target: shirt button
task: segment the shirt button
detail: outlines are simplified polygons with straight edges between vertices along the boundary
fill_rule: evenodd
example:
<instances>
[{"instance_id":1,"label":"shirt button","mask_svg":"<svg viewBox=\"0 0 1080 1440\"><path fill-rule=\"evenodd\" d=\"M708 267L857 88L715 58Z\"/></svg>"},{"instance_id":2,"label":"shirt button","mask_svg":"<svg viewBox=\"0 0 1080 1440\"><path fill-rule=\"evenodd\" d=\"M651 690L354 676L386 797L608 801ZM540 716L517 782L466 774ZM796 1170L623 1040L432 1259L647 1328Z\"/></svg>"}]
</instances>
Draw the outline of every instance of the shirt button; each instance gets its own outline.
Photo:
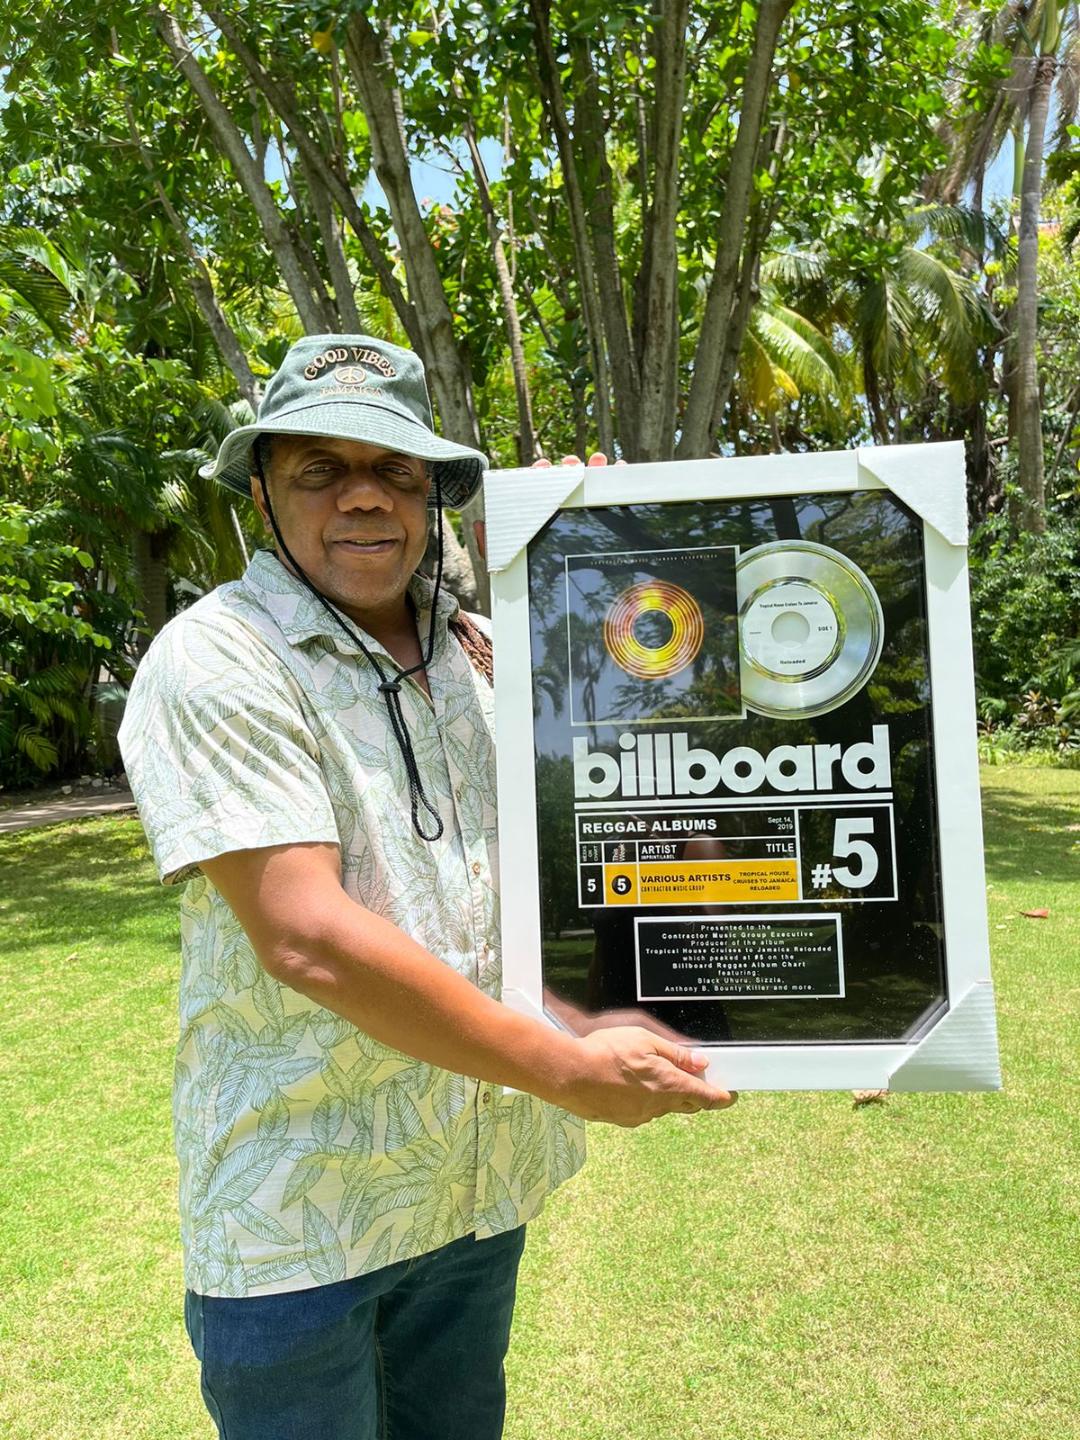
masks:
<instances>
[{"instance_id":1,"label":"shirt button","mask_svg":"<svg viewBox=\"0 0 1080 1440\"><path fill-rule=\"evenodd\" d=\"M480 876L482 868L480 862L473 861L471 868L474 876Z\"/></svg>"},{"instance_id":2,"label":"shirt button","mask_svg":"<svg viewBox=\"0 0 1080 1440\"><path fill-rule=\"evenodd\" d=\"M481 1098L484 1105L491 1103L492 1096L490 1091L485 1090L482 1094Z\"/></svg>"}]
</instances>

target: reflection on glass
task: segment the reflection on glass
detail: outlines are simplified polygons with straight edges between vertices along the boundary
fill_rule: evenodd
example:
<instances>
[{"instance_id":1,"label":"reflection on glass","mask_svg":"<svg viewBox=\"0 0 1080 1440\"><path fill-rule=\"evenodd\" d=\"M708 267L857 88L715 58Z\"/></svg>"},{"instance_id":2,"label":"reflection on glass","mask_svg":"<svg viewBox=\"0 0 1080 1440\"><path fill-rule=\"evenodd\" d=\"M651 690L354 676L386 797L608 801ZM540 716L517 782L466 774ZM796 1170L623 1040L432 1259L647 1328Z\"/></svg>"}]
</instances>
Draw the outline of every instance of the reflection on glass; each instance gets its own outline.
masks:
<instances>
[{"instance_id":1,"label":"reflection on glass","mask_svg":"<svg viewBox=\"0 0 1080 1440\"><path fill-rule=\"evenodd\" d=\"M809 1043L901 1040L920 1030L945 1004L921 523L889 493L871 493L560 511L528 548L544 980L551 1012L577 1030L632 1020L701 1043ZM881 655L865 683L826 714L784 717L755 713L740 687L736 566L748 551L779 540L810 541L845 556L866 576L881 606ZM777 616L777 645L819 647L825 666L844 643L844 616L834 623L794 575L792 615ZM803 668L819 665L810 647Z\"/></svg>"}]
</instances>

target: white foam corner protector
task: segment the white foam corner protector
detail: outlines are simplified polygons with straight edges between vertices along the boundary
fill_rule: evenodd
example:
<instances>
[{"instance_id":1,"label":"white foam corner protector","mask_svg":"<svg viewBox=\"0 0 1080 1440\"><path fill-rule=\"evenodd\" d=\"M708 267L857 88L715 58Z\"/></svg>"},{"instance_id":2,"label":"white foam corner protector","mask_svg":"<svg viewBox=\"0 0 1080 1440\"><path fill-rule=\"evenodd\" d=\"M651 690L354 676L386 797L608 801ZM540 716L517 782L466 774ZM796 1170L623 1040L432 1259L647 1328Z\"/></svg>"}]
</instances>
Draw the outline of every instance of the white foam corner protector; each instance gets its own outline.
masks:
<instances>
[{"instance_id":1,"label":"white foam corner protector","mask_svg":"<svg viewBox=\"0 0 1080 1440\"><path fill-rule=\"evenodd\" d=\"M1002 1088L998 1053L993 988L989 979L974 983L916 1047L890 1072L889 1089L897 1091L918 1091L995 1090Z\"/></svg>"},{"instance_id":2,"label":"white foam corner protector","mask_svg":"<svg viewBox=\"0 0 1080 1440\"><path fill-rule=\"evenodd\" d=\"M533 468L488 473L484 480L487 562L488 571L493 573L505 570L545 523L568 501L584 480L586 466L560 466L539 469Z\"/></svg>"},{"instance_id":3,"label":"white foam corner protector","mask_svg":"<svg viewBox=\"0 0 1080 1440\"><path fill-rule=\"evenodd\" d=\"M966 503L965 465L963 441L923 445L897 445L882 447L860 447L857 452L859 465L885 485L951 545L966 546L968 533Z\"/></svg>"}]
</instances>

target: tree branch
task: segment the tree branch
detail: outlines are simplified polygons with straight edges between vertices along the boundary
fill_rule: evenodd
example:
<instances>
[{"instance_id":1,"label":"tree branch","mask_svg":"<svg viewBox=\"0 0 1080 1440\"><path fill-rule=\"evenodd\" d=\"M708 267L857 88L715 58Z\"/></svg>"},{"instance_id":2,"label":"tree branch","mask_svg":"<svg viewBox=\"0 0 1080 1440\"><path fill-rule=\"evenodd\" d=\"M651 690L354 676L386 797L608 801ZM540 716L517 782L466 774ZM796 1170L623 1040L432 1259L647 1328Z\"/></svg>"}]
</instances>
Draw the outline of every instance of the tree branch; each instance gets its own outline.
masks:
<instances>
[{"instance_id":1,"label":"tree branch","mask_svg":"<svg viewBox=\"0 0 1080 1440\"><path fill-rule=\"evenodd\" d=\"M206 115L217 147L228 161L242 188L252 204L302 323L308 332L318 332L323 326L321 308L311 291L304 270L270 190L247 148L242 135L195 56L175 17L159 5L152 12L160 36L196 95Z\"/></svg>"},{"instance_id":2,"label":"tree branch","mask_svg":"<svg viewBox=\"0 0 1080 1440\"><path fill-rule=\"evenodd\" d=\"M296 252L323 317L322 329L329 333L341 329L337 307L330 295L323 277L322 271L308 237L308 226L305 215L304 197L296 182L292 160L283 142L279 127L274 125L274 136L287 189L293 204L292 216L286 222L286 228L293 241Z\"/></svg>"},{"instance_id":3,"label":"tree branch","mask_svg":"<svg viewBox=\"0 0 1080 1440\"><path fill-rule=\"evenodd\" d=\"M1038 309L1038 239L1045 133L1057 65L1055 53L1040 54L1035 66L1029 111L1027 145L1024 158L1018 244L1017 287L1017 335L1016 432L1018 448L1018 478L1024 498L1025 524L1040 534L1045 528L1045 496L1041 401L1037 363Z\"/></svg>"},{"instance_id":4,"label":"tree branch","mask_svg":"<svg viewBox=\"0 0 1080 1440\"><path fill-rule=\"evenodd\" d=\"M191 282L194 298L228 368L234 377L241 394L254 411L260 402L259 387L235 332L218 302L209 269L192 242L186 226L159 180L152 156L138 128L130 100L126 94L123 101L133 144L149 177L158 201L191 266Z\"/></svg>"},{"instance_id":5,"label":"tree branch","mask_svg":"<svg viewBox=\"0 0 1080 1440\"><path fill-rule=\"evenodd\" d=\"M265 68L240 35L230 17L218 9L208 9L207 14L219 29L271 107L281 119L295 144L309 176L314 175L321 179L355 234L385 294L391 302L411 345L423 356L420 329L414 306L406 298L387 258L367 221L343 171L328 162L304 123L294 94Z\"/></svg>"},{"instance_id":6,"label":"tree branch","mask_svg":"<svg viewBox=\"0 0 1080 1440\"><path fill-rule=\"evenodd\" d=\"M353 281L343 247L341 227L329 193L320 176L300 158L299 163L314 213L326 259L341 327L347 331L358 333L363 329L356 304Z\"/></svg>"},{"instance_id":7,"label":"tree branch","mask_svg":"<svg viewBox=\"0 0 1080 1440\"><path fill-rule=\"evenodd\" d=\"M685 99L686 63L686 33L689 20L689 0L662 0L658 34L659 54L655 72L654 180L652 202L646 223L648 237L648 267L641 297L645 305L644 334L647 338L641 357L639 459L669 459L673 451L679 375L678 332L678 283L677 224L680 191L679 160Z\"/></svg>"},{"instance_id":8,"label":"tree branch","mask_svg":"<svg viewBox=\"0 0 1080 1440\"><path fill-rule=\"evenodd\" d=\"M753 204L741 263L737 298L732 318L727 330L710 432L710 439L719 430L738 367L738 360L752 309L759 296L758 278L761 255L775 220L779 204L778 193L774 183L773 198L766 207L759 199ZM768 172L775 182L778 177L781 157L787 136L787 122L781 119L771 137Z\"/></svg>"},{"instance_id":9,"label":"tree branch","mask_svg":"<svg viewBox=\"0 0 1080 1440\"><path fill-rule=\"evenodd\" d=\"M761 124L771 84L772 67L779 31L793 0L761 0L757 13L754 42L744 82L738 131L732 153L719 232L716 258L695 355L694 368L677 454L679 458L697 458L707 453L718 388L726 330L730 322L753 183L754 167L760 141Z\"/></svg>"},{"instance_id":10,"label":"tree branch","mask_svg":"<svg viewBox=\"0 0 1080 1440\"><path fill-rule=\"evenodd\" d=\"M561 80L555 58L550 29L550 0L529 0L529 10L535 27L539 85L546 115L559 155L568 209L582 311L592 359L595 414L599 448L610 455L614 446L611 394L602 318L598 301L596 276L587 229L583 196L575 161Z\"/></svg>"},{"instance_id":11,"label":"tree branch","mask_svg":"<svg viewBox=\"0 0 1080 1440\"><path fill-rule=\"evenodd\" d=\"M375 171L389 204L402 255L411 296L417 307L422 353L444 424L451 437L469 445L480 443L468 372L454 338L452 321L434 251L426 231L414 191L402 133L399 103L387 78L388 70L381 37L363 12L355 12L349 21L344 54L368 121Z\"/></svg>"},{"instance_id":12,"label":"tree branch","mask_svg":"<svg viewBox=\"0 0 1080 1440\"><path fill-rule=\"evenodd\" d=\"M596 177L585 210L596 275L602 322L614 387L616 426L623 453L630 458L641 458L638 441L641 389L638 368L632 348L615 235L613 181L606 145L607 124L601 107L599 79L588 40L576 35L569 41L575 77L574 135L576 150Z\"/></svg>"},{"instance_id":13,"label":"tree branch","mask_svg":"<svg viewBox=\"0 0 1080 1440\"><path fill-rule=\"evenodd\" d=\"M537 456L537 447L520 320L510 270L507 261L497 213L492 199L489 181L480 151L471 115L466 107L464 111L464 132L494 260L507 333L517 405L519 438L519 458L522 465L530 465Z\"/></svg>"},{"instance_id":14,"label":"tree branch","mask_svg":"<svg viewBox=\"0 0 1080 1440\"><path fill-rule=\"evenodd\" d=\"M482 446L467 355L458 344L437 261L416 200L402 128L400 98L388 78L390 70L382 38L362 11L354 11L348 23L344 54L368 122L375 171L387 198L406 271L410 296L416 306L420 346L442 427L449 438L468 445ZM489 603L489 586L473 523L482 517L482 501L478 498L463 510L463 531L476 579L478 602L485 610Z\"/></svg>"}]
</instances>

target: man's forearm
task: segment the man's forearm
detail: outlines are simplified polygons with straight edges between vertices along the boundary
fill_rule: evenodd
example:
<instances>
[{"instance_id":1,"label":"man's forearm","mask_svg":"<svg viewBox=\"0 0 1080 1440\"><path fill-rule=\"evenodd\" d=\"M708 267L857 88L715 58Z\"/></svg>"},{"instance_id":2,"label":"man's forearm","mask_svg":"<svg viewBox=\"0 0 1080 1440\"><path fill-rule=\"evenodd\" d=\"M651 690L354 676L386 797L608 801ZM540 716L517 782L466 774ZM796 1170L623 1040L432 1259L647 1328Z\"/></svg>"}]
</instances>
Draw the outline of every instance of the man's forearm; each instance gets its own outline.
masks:
<instances>
[{"instance_id":1,"label":"man's forearm","mask_svg":"<svg viewBox=\"0 0 1080 1440\"><path fill-rule=\"evenodd\" d=\"M245 930L261 964L278 980L340 1015L377 1040L414 1057L464 1075L525 1090L586 1117L632 1126L669 1111L726 1107L732 1097L698 1078L706 1063L688 1048L636 1026L603 1030L578 1038L556 1031L493 1000L386 919L357 903L341 889L337 847L316 843L227 853L203 863L204 874L220 891Z\"/></svg>"},{"instance_id":2,"label":"man's forearm","mask_svg":"<svg viewBox=\"0 0 1080 1440\"><path fill-rule=\"evenodd\" d=\"M574 1039L514 1011L487 996L387 920L345 898L302 944L277 945L262 961L279 980L340 1015L378 1041L424 1061L474 1078L529 1091L547 1100L564 1104L580 1064Z\"/></svg>"}]
</instances>

